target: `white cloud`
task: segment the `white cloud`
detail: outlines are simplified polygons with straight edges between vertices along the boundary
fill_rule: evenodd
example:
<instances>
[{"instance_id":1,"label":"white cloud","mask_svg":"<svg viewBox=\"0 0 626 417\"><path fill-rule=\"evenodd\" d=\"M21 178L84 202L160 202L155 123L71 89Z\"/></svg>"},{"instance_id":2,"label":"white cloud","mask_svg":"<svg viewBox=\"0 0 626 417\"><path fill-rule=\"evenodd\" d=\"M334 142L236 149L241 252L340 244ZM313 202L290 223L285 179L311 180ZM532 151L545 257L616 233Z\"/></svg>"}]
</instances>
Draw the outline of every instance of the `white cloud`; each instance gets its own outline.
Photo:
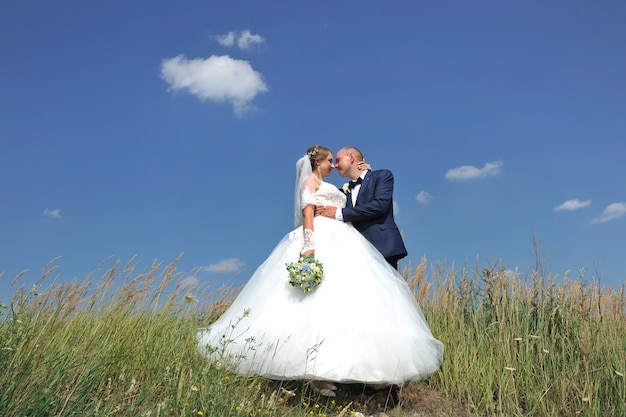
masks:
<instances>
[{"instance_id":1,"label":"white cloud","mask_svg":"<svg viewBox=\"0 0 626 417\"><path fill-rule=\"evenodd\" d=\"M433 197L426 191L422 190L416 195L415 199L421 204L428 204L432 201Z\"/></svg>"},{"instance_id":2,"label":"white cloud","mask_svg":"<svg viewBox=\"0 0 626 417\"><path fill-rule=\"evenodd\" d=\"M225 259L221 259L218 263L207 266L201 269L206 272L211 272L224 273L232 271L238 271L242 269L244 265L243 261L237 258L229 258Z\"/></svg>"},{"instance_id":3,"label":"white cloud","mask_svg":"<svg viewBox=\"0 0 626 417\"><path fill-rule=\"evenodd\" d=\"M240 114L253 108L251 102L257 95L269 91L260 73L256 72L247 61L234 59L228 56L213 56L206 58L187 59L182 55L164 60L161 65L161 77L170 85L170 89L175 91L185 90L202 100L209 100L217 102L231 102L235 113Z\"/></svg>"},{"instance_id":4,"label":"white cloud","mask_svg":"<svg viewBox=\"0 0 626 417\"><path fill-rule=\"evenodd\" d=\"M477 179L500 174L501 170L500 169L503 165L502 161L487 162L482 168L473 167L475 166L466 165L450 169L445 173L445 178L451 180L466 180Z\"/></svg>"},{"instance_id":5,"label":"white cloud","mask_svg":"<svg viewBox=\"0 0 626 417\"><path fill-rule=\"evenodd\" d=\"M194 288L199 284L199 280L194 276L188 276L178 282L178 289L181 291L188 291Z\"/></svg>"},{"instance_id":6,"label":"white cloud","mask_svg":"<svg viewBox=\"0 0 626 417\"><path fill-rule=\"evenodd\" d=\"M575 199L570 199L559 205L554 207L554 211L558 211L565 210L571 211L590 206L591 202L591 200L580 201L581 200Z\"/></svg>"},{"instance_id":7,"label":"white cloud","mask_svg":"<svg viewBox=\"0 0 626 417\"><path fill-rule=\"evenodd\" d=\"M395 215L399 214L400 210L400 208L396 200L393 200L392 202L392 206L394 215Z\"/></svg>"},{"instance_id":8,"label":"white cloud","mask_svg":"<svg viewBox=\"0 0 626 417\"><path fill-rule=\"evenodd\" d=\"M626 214L626 203L622 202L617 202L608 205L604 210L601 216L596 218L592 219L592 223L601 223L619 218Z\"/></svg>"},{"instance_id":9,"label":"white cloud","mask_svg":"<svg viewBox=\"0 0 626 417\"><path fill-rule=\"evenodd\" d=\"M57 219L61 219L60 209L56 209L52 210L46 208L43 212L44 215L49 217Z\"/></svg>"},{"instance_id":10,"label":"white cloud","mask_svg":"<svg viewBox=\"0 0 626 417\"><path fill-rule=\"evenodd\" d=\"M237 42L239 48L245 50L249 49L253 45L258 44L262 44L265 40L263 37L257 34L253 35L250 31L242 31Z\"/></svg>"},{"instance_id":11,"label":"white cloud","mask_svg":"<svg viewBox=\"0 0 626 417\"><path fill-rule=\"evenodd\" d=\"M235 32L232 31L227 34L223 35L218 35L214 37L222 46L231 47L235 44Z\"/></svg>"},{"instance_id":12,"label":"white cloud","mask_svg":"<svg viewBox=\"0 0 626 417\"><path fill-rule=\"evenodd\" d=\"M260 35L256 34L252 34L249 30L245 30L238 33L232 31L227 34L215 36L217 42L226 47L231 47L236 44L240 49L244 50L248 50L254 45L265 43L265 39Z\"/></svg>"}]
</instances>

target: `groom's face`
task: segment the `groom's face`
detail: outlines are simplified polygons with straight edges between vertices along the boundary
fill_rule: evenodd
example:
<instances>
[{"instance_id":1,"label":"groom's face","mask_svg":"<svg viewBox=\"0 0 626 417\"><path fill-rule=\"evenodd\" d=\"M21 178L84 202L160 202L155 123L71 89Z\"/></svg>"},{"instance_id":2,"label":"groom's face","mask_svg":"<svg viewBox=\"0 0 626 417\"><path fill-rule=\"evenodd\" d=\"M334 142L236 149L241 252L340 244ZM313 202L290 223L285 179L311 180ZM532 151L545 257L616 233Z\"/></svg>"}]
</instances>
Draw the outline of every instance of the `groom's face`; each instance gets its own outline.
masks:
<instances>
[{"instance_id":1,"label":"groom's face","mask_svg":"<svg viewBox=\"0 0 626 417\"><path fill-rule=\"evenodd\" d=\"M336 169L340 176L344 177L348 177L350 174L353 158L352 156L342 151L340 151L337 153L335 165Z\"/></svg>"}]
</instances>

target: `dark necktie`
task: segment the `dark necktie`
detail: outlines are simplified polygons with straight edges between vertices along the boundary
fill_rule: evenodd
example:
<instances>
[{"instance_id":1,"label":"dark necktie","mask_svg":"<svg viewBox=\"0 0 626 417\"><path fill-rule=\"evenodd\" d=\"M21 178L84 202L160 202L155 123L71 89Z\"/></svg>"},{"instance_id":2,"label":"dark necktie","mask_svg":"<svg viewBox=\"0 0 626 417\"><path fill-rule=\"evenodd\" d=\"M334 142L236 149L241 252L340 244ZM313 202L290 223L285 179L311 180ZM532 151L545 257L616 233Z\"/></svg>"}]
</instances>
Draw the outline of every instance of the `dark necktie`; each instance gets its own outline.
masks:
<instances>
[{"instance_id":1,"label":"dark necktie","mask_svg":"<svg viewBox=\"0 0 626 417\"><path fill-rule=\"evenodd\" d=\"M360 176L359 178L356 179L358 180L350 181L349 184L350 189L353 189L357 184L361 184L363 180Z\"/></svg>"}]
</instances>

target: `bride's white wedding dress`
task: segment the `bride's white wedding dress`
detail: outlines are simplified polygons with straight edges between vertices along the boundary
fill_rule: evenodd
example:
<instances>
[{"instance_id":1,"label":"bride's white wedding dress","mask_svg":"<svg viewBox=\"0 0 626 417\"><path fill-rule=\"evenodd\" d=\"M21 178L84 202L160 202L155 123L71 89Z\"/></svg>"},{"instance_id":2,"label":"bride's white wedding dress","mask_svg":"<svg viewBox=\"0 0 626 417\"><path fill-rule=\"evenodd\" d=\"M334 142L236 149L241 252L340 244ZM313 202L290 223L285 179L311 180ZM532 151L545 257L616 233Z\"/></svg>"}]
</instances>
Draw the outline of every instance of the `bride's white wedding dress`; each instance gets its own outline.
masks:
<instances>
[{"instance_id":1,"label":"bride's white wedding dress","mask_svg":"<svg viewBox=\"0 0 626 417\"><path fill-rule=\"evenodd\" d=\"M197 334L199 351L212 361L222 361L241 374L253 373L273 379L320 379L341 382L358 382L376 384L396 384L425 377L439 369L443 356L443 344L433 337L411 290L398 272L387 264L382 255L350 224L319 216L314 221L316 258L324 265L323 283L307 294L289 284L286 264L297 260L303 245L302 226L287 234L253 275L229 308L214 324ZM343 207L347 197L333 185L323 182L315 195L316 204Z\"/></svg>"}]
</instances>

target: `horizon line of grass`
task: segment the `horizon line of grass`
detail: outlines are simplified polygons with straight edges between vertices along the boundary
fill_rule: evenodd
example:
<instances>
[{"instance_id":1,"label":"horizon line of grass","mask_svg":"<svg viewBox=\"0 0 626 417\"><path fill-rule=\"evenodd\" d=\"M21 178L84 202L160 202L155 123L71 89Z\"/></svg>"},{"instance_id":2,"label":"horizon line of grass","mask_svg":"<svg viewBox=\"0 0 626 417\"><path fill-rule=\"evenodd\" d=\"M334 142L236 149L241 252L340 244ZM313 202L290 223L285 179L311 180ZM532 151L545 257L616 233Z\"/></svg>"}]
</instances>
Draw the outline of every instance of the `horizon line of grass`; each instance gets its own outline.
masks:
<instances>
[{"instance_id":1,"label":"horizon line of grass","mask_svg":"<svg viewBox=\"0 0 626 417\"><path fill-rule=\"evenodd\" d=\"M236 375L218 364L210 363L198 354L195 336L197 329L209 325L230 305L239 288L223 287L209 294L203 285L191 290L180 285L185 274L175 268L180 257L167 265L155 261L141 270L135 258L122 265L119 260L106 270L102 265L82 279L52 283L43 290L43 284L56 270L56 257L45 268L35 286L29 290L19 287L9 302L0 307L0 371L3 376L0 392L0 415L190 416L337 415L360 411L358 404L335 404L312 397L305 382L273 382L260 377ZM441 262L428 266L424 257L417 266L404 268L403 274L421 306L433 334L445 344L444 361L440 370L419 384L441 393L444 400L443 411L461 410L472 415L626 415L626 298L624 285L616 289L586 281L582 272L574 279L536 272L527 280L499 265L456 269ZM410 413L411 401L407 399L403 406ZM19 273L11 284L19 282Z\"/></svg>"}]
</instances>

